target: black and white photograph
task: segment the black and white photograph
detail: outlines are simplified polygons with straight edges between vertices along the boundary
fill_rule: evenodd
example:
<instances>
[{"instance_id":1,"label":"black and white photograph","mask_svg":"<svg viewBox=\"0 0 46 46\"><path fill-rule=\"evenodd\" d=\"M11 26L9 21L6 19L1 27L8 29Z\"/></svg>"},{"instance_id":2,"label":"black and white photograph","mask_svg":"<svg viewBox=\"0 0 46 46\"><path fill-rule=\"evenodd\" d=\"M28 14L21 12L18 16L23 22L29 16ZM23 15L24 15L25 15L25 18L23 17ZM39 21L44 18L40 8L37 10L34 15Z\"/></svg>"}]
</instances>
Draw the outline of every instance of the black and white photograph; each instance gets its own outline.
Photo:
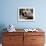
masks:
<instances>
[{"instance_id":1,"label":"black and white photograph","mask_svg":"<svg viewBox=\"0 0 46 46\"><path fill-rule=\"evenodd\" d=\"M25 8L21 7L23 8L18 8L18 21L34 21L35 19L35 9L30 7L26 8L28 7Z\"/></svg>"}]
</instances>

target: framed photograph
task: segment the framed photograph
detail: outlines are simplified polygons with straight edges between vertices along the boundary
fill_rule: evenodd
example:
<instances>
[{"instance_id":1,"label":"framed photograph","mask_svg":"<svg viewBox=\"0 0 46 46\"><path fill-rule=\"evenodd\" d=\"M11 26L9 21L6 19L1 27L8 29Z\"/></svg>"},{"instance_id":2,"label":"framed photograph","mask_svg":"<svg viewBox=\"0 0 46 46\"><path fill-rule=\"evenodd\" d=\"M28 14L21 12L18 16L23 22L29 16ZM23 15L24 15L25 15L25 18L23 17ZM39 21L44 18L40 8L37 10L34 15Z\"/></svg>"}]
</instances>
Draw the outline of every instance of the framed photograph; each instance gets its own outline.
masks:
<instances>
[{"instance_id":1,"label":"framed photograph","mask_svg":"<svg viewBox=\"0 0 46 46\"><path fill-rule=\"evenodd\" d=\"M35 8L29 7L19 7L18 10L18 21L34 21L35 19Z\"/></svg>"}]
</instances>

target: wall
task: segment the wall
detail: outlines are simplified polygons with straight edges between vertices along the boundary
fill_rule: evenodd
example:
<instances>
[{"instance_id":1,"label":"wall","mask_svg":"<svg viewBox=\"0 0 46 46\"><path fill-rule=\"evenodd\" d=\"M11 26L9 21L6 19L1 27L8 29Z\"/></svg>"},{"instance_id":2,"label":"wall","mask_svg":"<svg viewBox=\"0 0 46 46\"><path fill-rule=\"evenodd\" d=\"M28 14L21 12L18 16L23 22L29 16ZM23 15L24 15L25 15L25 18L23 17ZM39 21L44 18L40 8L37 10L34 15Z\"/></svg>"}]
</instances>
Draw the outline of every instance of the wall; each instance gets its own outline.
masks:
<instances>
[{"instance_id":1,"label":"wall","mask_svg":"<svg viewBox=\"0 0 46 46\"><path fill-rule=\"evenodd\" d=\"M46 7L45 3L46 5L46 0L2 0L0 1L1 3L1 11L0 20L0 24L4 24L6 26L10 24L12 24L17 28L28 28L31 27L29 28L34 27L39 27L40 26L46 28L46 20L45 22L46 18ZM17 19L17 8L19 7L34 7L35 9L35 14L36 18L35 21L31 22L18 22Z\"/></svg>"}]
</instances>

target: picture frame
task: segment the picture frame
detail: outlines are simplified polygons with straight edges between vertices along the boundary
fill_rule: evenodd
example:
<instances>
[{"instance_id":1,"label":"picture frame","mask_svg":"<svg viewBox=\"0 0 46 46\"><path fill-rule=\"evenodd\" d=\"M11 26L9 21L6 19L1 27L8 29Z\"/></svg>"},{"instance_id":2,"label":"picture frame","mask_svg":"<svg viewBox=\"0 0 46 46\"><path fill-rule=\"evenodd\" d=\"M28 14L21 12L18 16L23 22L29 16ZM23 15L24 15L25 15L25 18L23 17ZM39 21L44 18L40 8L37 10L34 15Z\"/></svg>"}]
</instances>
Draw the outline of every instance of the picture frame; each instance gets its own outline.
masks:
<instances>
[{"instance_id":1,"label":"picture frame","mask_svg":"<svg viewBox=\"0 0 46 46\"><path fill-rule=\"evenodd\" d=\"M35 8L31 7L19 7L18 10L18 21L35 21Z\"/></svg>"}]
</instances>

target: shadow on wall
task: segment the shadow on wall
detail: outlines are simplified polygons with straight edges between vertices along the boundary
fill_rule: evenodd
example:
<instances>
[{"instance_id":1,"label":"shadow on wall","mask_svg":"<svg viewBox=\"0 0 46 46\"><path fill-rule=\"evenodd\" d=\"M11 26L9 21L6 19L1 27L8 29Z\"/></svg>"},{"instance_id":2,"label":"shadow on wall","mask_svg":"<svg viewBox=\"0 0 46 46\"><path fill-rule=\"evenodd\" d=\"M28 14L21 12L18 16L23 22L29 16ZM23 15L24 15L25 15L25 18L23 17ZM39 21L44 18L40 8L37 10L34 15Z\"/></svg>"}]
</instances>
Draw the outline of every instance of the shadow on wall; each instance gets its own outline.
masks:
<instances>
[{"instance_id":1,"label":"shadow on wall","mask_svg":"<svg viewBox=\"0 0 46 46\"><path fill-rule=\"evenodd\" d=\"M4 24L0 24L0 43L2 43L2 38L3 34L1 33L6 32L6 26Z\"/></svg>"}]
</instances>

